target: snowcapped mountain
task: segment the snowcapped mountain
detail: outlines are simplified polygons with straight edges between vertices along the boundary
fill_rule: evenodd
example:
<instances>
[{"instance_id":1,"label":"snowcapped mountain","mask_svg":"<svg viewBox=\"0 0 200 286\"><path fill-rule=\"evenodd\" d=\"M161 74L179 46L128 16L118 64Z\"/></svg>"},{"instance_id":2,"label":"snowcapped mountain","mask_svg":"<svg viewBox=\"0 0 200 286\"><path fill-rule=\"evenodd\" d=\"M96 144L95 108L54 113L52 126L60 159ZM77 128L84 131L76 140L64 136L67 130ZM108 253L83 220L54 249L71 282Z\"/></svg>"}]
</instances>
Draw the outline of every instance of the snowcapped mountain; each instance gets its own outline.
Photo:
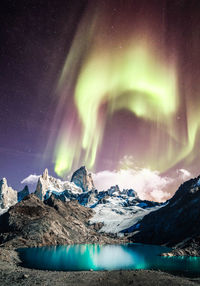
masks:
<instances>
[{"instance_id":1,"label":"snowcapped mountain","mask_svg":"<svg viewBox=\"0 0 200 286\"><path fill-rule=\"evenodd\" d=\"M147 214L155 210L160 207L159 203L147 201L141 201L135 191L131 189L121 191L117 185L109 188L108 190L99 192L95 187L92 178L92 176L84 166L83 166L72 174L71 182L67 181L62 181L53 177L48 175L48 171L47 168L39 178L35 193L41 200L47 200L52 195L56 198L63 201L76 200L82 205L94 209L95 215L90 219L90 224L102 223L103 226L100 230L100 232L114 233L118 233L136 223L140 220Z\"/></svg>"},{"instance_id":2,"label":"snowcapped mountain","mask_svg":"<svg viewBox=\"0 0 200 286\"><path fill-rule=\"evenodd\" d=\"M57 197L61 196L62 198L66 197L65 201L70 199L70 193L73 197L73 193L75 195L79 194L83 192L82 189L72 182L66 181L61 181L61 180L48 175L48 169L45 169L44 173L39 177L35 193L41 200L45 200L49 198L52 194L56 196Z\"/></svg>"},{"instance_id":3,"label":"snowcapped mountain","mask_svg":"<svg viewBox=\"0 0 200 286\"><path fill-rule=\"evenodd\" d=\"M136 192L132 189L128 189L120 190L118 186L111 186L107 191L100 191L96 190L93 181L92 176L88 171L85 166L83 166L74 172L70 181L63 181L49 175L47 168L39 178L36 187L35 194L40 200L45 201L49 199L52 196L64 202L76 200L83 206L93 209L94 213L93 217L89 220L91 225L100 223L102 227L99 232L114 233L119 233L137 223L137 221L142 219L145 215L159 208L161 204L154 202L140 200ZM12 198L12 203L7 204L7 208L21 200L29 194L27 186L22 191L17 193L6 185L7 191L6 195L8 200ZM0 202L6 201L0 198Z\"/></svg>"},{"instance_id":4,"label":"snowcapped mountain","mask_svg":"<svg viewBox=\"0 0 200 286\"><path fill-rule=\"evenodd\" d=\"M100 230L100 232L113 233L119 233L126 229L135 224L140 220L147 214L159 208L161 204L154 202L147 201L143 201L138 198L137 193L133 190L126 190L120 191L119 186L112 186L110 189L104 192L100 192L97 196L98 200L96 204L93 206L94 212L95 210L95 215L91 218L90 223L99 223L99 222L103 223L103 227Z\"/></svg>"}]
</instances>

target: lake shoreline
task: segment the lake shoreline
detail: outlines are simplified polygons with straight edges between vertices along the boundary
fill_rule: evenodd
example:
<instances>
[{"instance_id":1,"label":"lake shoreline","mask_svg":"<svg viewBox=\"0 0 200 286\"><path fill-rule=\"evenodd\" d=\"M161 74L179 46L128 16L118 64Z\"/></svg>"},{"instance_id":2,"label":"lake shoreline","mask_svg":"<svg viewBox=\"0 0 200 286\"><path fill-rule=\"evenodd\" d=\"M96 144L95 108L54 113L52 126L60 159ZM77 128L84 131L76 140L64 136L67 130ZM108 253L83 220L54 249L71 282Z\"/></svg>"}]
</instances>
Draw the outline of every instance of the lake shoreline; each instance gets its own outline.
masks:
<instances>
[{"instance_id":1,"label":"lake shoreline","mask_svg":"<svg viewBox=\"0 0 200 286\"><path fill-rule=\"evenodd\" d=\"M27 285L76 285L83 285L87 286L96 285L136 285L150 285L179 285L200 285L200 278L190 278L177 276L160 271L146 270L125 270L103 271L71 271L67 272L61 271L48 271L25 268L20 265L20 261L17 252L14 250L1 247L0 250L0 285L4 286Z\"/></svg>"}]
</instances>

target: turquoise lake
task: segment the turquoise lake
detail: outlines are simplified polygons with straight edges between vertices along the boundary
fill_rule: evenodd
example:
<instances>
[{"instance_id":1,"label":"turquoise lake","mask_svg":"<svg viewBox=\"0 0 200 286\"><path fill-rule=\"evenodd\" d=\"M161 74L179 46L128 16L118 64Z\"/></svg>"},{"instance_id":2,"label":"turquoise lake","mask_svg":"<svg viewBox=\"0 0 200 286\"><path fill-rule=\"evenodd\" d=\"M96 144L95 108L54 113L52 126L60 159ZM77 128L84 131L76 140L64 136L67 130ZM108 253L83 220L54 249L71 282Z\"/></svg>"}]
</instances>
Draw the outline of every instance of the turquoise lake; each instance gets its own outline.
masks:
<instances>
[{"instance_id":1,"label":"turquoise lake","mask_svg":"<svg viewBox=\"0 0 200 286\"><path fill-rule=\"evenodd\" d=\"M47 270L68 271L99 270L139 269L149 269L160 270L176 274L182 274L190 276L200 276L200 258L188 257L163 257L158 255L164 252L170 251L170 248L159 246L139 244L108 245L103 245L85 244L83 245L70 245L50 247L24 248L17 249L24 267Z\"/></svg>"}]
</instances>

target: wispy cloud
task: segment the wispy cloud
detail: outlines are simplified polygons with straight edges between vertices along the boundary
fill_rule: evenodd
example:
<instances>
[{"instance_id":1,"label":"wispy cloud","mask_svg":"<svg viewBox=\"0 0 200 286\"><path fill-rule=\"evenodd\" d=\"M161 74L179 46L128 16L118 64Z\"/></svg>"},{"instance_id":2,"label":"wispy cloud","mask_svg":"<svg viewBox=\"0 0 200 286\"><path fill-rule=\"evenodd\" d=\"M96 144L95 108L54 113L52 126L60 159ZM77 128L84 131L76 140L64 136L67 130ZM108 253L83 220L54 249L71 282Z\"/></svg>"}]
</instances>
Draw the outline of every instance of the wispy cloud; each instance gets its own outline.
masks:
<instances>
[{"instance_id":1,"label":"wispy cloud","mask_svg":"<svg viewBox=\"0 0 200 286\"><path fill-rule=\"evenodd\" d=\"M181 169L177 170L177 173L181 179L185 180L191 177L192 177L192 175L188 170L184 169Z\"/></svg>"},{"instance_id":2,"label":"wispy cloud","mask_svg":"<svg viewBox=\"0 0 200 286\"><path fill-rule=\"evenodd\" d=\"M29 184L27 185L32 184L30 185L35 184L36 184L38 180L39 176L40 175L32 174L22 180L21 183L22 184Z\"/></svg>"}]
</instances>

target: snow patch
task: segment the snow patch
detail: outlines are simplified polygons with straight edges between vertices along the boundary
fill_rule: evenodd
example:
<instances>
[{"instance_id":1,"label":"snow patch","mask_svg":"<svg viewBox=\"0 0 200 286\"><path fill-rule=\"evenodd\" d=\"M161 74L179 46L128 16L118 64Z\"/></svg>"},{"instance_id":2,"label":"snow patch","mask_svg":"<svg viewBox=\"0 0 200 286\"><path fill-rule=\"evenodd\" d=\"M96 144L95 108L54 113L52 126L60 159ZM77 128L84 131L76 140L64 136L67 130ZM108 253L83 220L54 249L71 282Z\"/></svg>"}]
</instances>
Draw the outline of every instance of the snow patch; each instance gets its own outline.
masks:
<instances>
[{"instance_id":1,"label":"snow patch","mask_svg":"<svg viewBox=\"0 0 200 286\"><path fill-rule=\"evenodd\" d=\"M115 200L110 200L110 204L99 204L93 209L95 212L94 216L90 219L90 224L101 222L105 224L104 225L100 230L100 232L113 233L118 233L125 229L126 229L138 223L143 217L151 212L156 210L160 208L162 206L158 206L144 209L140 207L135 205L136 206L123 207L123 205Z\"/></svg>"}]
</instances>

